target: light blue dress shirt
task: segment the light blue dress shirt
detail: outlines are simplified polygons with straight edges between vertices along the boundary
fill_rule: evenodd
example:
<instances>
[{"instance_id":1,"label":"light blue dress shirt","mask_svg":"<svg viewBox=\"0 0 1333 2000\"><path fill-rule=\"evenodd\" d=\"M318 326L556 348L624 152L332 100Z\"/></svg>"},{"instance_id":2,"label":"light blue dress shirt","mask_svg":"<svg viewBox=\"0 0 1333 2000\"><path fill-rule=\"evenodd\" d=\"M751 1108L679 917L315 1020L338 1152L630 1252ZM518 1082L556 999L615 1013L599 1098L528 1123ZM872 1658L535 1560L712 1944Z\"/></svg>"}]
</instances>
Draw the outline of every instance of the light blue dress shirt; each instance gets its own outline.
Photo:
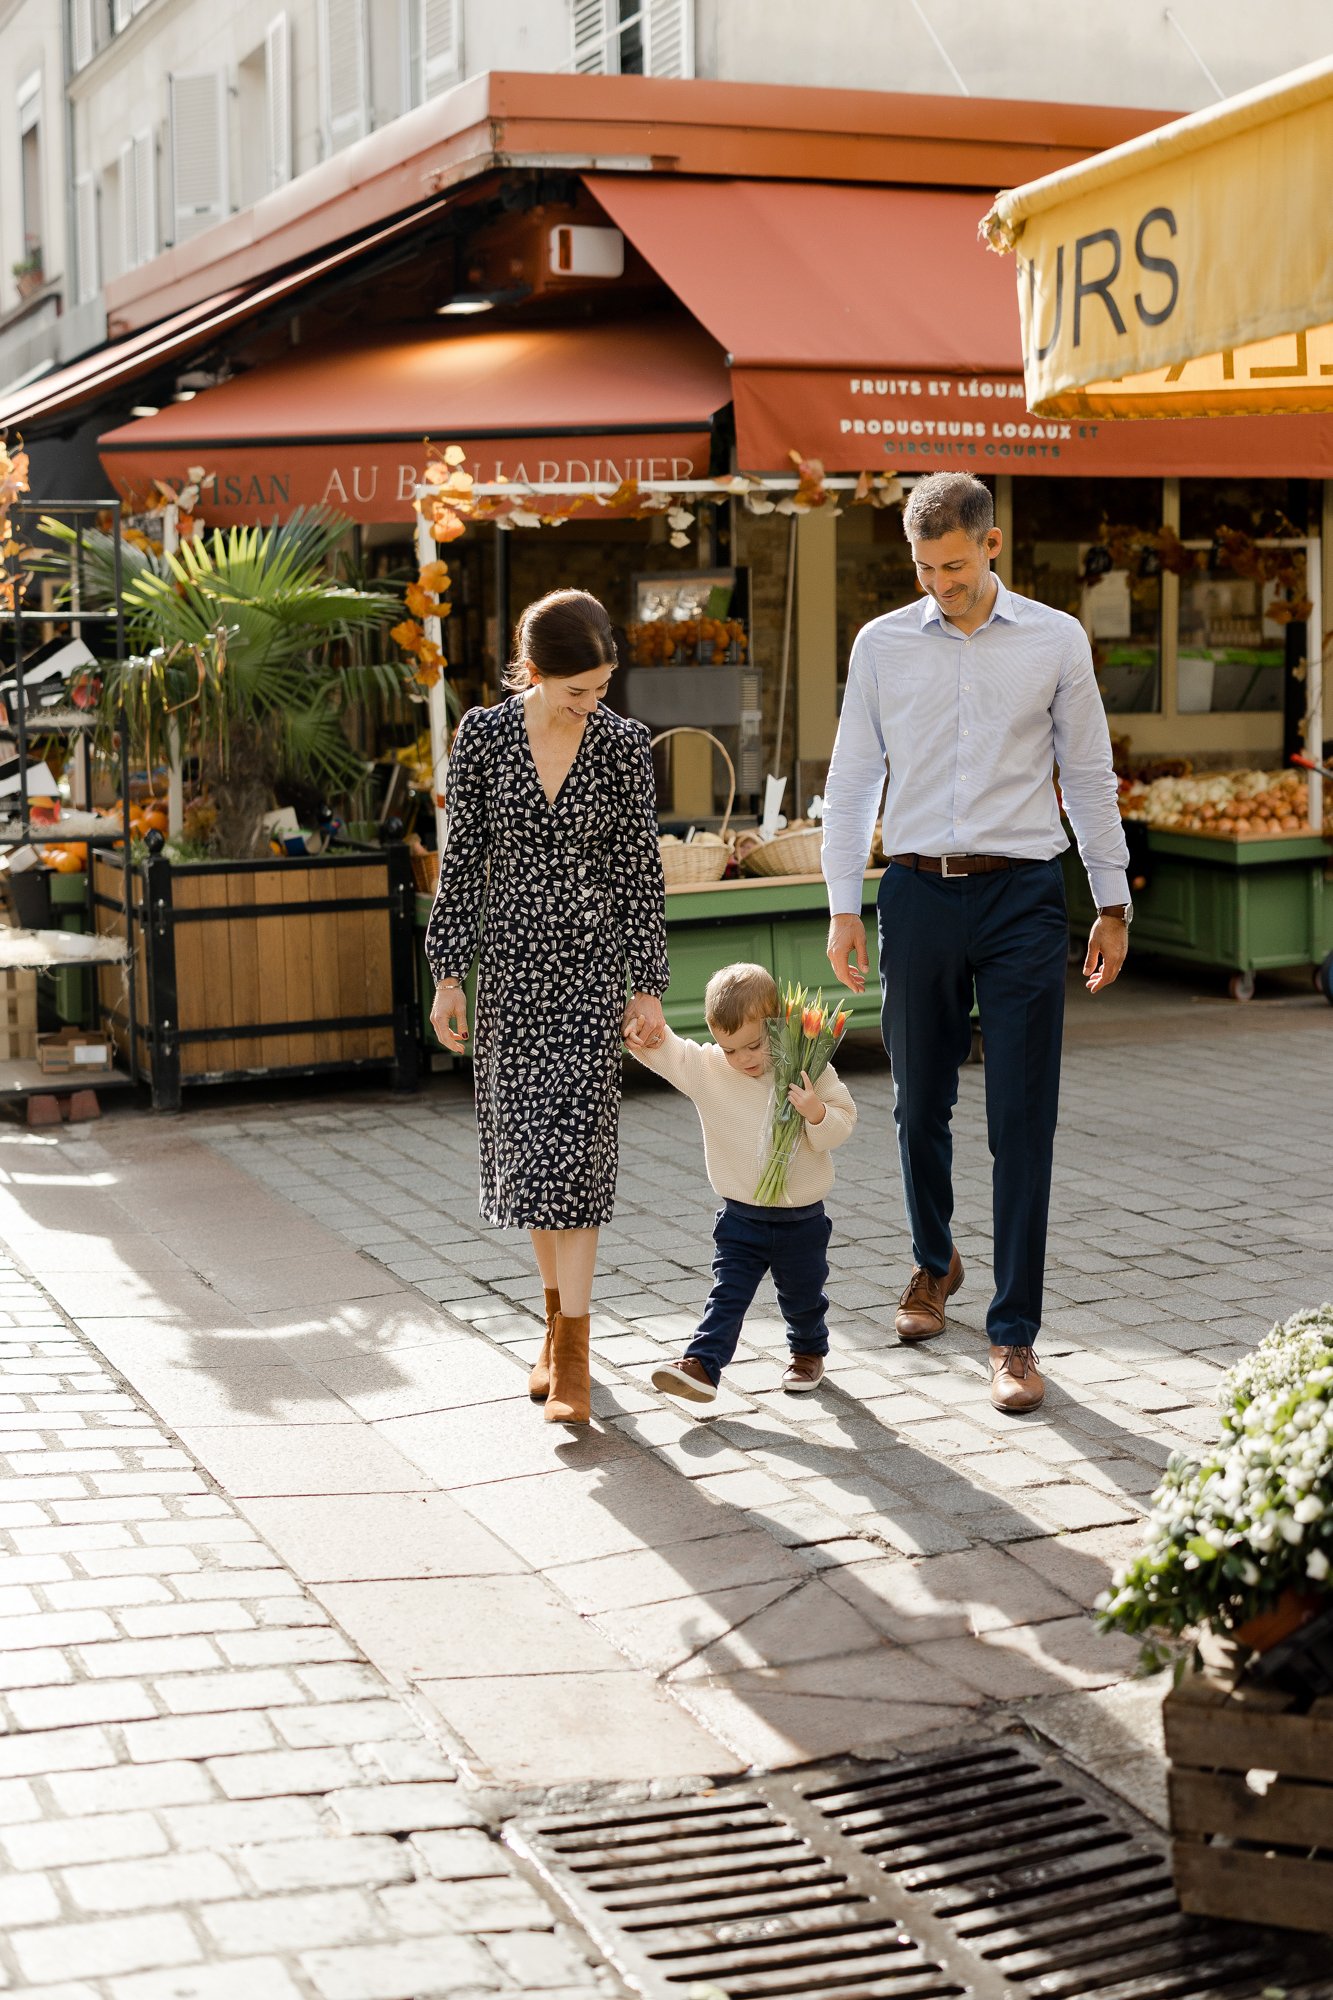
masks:
<instances>
[{"instance_id":1,"label":"light blue dress shirt","mask_svg":"<svg viewBox=\"0 0 1333 2000\"><path fill-rule=\"evenodd\" d=\"M994 854L1023 859L1052 859L1068 847L1052 779L1058 763L1061 792L1097 906L1129 903L1127 846L1119 812L1108 727L1086 634L1077 619L1008 590L997 577L995 602L987 621L969 636L956 629L929 596L863 626L853 645L844 702L826 788L822 862L832 913L860 913L863 882L887 760L888 782L883 828L885 852L930 855Z\"/></svg>"}]
</instances>

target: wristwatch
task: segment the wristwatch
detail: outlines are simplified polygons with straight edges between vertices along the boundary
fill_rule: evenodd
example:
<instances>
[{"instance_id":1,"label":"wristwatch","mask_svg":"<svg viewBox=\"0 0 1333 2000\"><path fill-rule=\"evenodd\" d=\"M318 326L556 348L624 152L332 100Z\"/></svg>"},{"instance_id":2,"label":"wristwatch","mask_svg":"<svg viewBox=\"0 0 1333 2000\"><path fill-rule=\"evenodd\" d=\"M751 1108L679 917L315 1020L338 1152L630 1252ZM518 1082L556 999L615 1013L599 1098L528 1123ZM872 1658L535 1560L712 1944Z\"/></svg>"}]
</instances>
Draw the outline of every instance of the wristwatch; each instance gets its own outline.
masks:
<instances>
[{"instance_id":1,"label":"wristwatch","mask_svg":"<svg viewBox=\"0 0 1333 2000\"><path fill-rule=\"evenodd\" d=\"M1122 921L1128 926L1133 920L1133 907L1132 902L1119 905L1103 906L1099 908L1097 913L1099 917L1108 917Z\"/></svg>"}]
</instances>

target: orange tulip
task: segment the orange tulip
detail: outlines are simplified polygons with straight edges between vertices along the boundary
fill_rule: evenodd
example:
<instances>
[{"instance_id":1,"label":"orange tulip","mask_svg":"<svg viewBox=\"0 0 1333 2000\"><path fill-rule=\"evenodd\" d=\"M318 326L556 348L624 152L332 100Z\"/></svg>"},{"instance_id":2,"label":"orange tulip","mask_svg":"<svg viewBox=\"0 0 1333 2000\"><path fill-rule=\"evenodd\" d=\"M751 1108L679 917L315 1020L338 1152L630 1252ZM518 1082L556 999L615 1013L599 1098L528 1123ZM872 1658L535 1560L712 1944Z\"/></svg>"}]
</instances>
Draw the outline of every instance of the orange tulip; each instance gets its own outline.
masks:
<instances>
[{"instance_id":1,"label":"orange tulip","mask_svg":"<svg viewBox=\"0 0 1333 2000\"><path fill-rule=\"evenodd\" d=\"M846 1027L849 1016L845 1010L840 1009L832 1023L832 1030L835 1040L840 1038Z\"/></svg>"},{"instance_id":2,"label":"orange tulip","mask_svg":"<svg viewBox=\"0 0 1333 2000\"><path fill-rule=\"evenodd\" d=\"M815 1040L821 1032L824 1025L824 1015L820 1009L813 1007L808 1007L803 1011L802 1020L803 1029L806 1036Z\"/></svg>"}]
</instances>

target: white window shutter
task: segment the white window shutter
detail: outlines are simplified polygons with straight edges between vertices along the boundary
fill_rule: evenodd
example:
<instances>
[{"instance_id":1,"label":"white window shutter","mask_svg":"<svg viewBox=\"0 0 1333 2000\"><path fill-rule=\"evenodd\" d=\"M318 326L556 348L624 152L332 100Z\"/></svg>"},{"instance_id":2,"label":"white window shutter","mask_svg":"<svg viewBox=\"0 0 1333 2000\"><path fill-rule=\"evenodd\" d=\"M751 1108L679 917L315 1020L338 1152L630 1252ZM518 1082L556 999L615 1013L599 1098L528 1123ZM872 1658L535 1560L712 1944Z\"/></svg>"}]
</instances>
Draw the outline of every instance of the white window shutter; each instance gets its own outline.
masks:
<instances>
[{"instance_id":1,"label":"white window shutter","mask_svg":"<svg viewBox=\"0 0 1333 2000\"><path fill-rule=\"evenodd\" d=\"M75 180L75 215L77 278L77 302L83 304L95 297L99 287L97 247L97 210L95 181L91 174L84 174Z\"/></svg>"},{"instance_id":2,"label":"white window shutter","mask_svg":"<svg viewBox=\"0 0 1333 2000\"><path fill-rule=\"evenodd\" d=\"M292 177L292 143L290 45L288 20L285 12L277 15L268 25L265 43L265 72L268 160L268 183L270 190L285 184Z\"/></svg>"},{"instance_id":3,"label":"white window shutter","mask_svg":"<svg viewBox=\"0 0 1333 2000\"><path fill-rule=\"evenodd\" d=\"M693 0L643 0L646 22L645 72L651 76L690 78L694 72L693 29Z\"/></svg>"},{"instance_id":4,"label":"white window shutter","mask_svg":"<svg viewBox=\"0 0 1333 2000\"><path fill-rule=\"evenodd\" d=\"M72 59L74 70L79 71L91 61L94 53L94 0L73 0L72 13Z\"/></svg>"},{"instance_id":5,"label":"white window shutter","mask_svg":"<svg viewBox=\"0 0 1333 2000\"><path fill-rule=\"evenodd\" d=\"M422 95L428 98L458 82L462 75L461 25L461 0L419 0L419 44L422 56Z\"/></svg>"},{"instance_id":6,"label":"white window shutter","mask_svg":"<svg viewBox=\"0 0 1333 2000\"><path fill-rule=\"evenodd\" d=\"M212 225L227 213L227 93L223 71L174 75L170 79L172 195L174 241L179 244Z\"/></svg>"},{"instance_id":7,"label":"white window shutter","mask_svg":"<svg viewBox=\"0 0 1333 2000\"><path fill-rule=\"evenodd\" d=\"M128 26L131 16L131 0L113 0L112 15L113 32L119 32Z\"/></svg>"},{"instance_id":8,"label":"white window shutter","mask_svg":"<svg viewBox=\"0 0 1333 2000\"><path fill-rule=\"evenodd\" d=\"M135 135L133 142L133 178L132 199L136 220L135 227L137 262L143 263L155 256L158 248L156 147L153 132L148 130Z\"/></svg>"},{"instance_id":9,"label":"white window shutter","mask_svg":"<svg viewBox=\"0 0 1333 2000\"><path fill-rule=\"evenodd\" d=\"M363 136L367 129L367 74L365 0L322 0L320 13L321 31L321 58L325 130L329 151L335 151Z\"/></svg>"},{"instance_id":10,"label":"white window shutter","mask_svg":"<svg viewBox=\"0 0 1333 2000\"><path fill-rule=\"evenodd\" d=\"M132 0L132 12L136 15L150 4L150 0Z\"/></svg>"},{"instance_id":11,"label":"white window shutter","mask_svg":"<svg viewBox=\"0 0 1333 2000\"><path fill-rule=\"evenodd\" d=\"M607 0L572 0L572 36L573 40L572 67L577 73L606 73L611 66L608 60L607 15Z\"/></svg>"},{"instance_id":12,"label":"white window shutter","mask_svg":"<svg viewBox=\"0 0 1333 2000\"><path fill-rule=\"evenodd\" d=\"M122 271L132 270L140 261L138 250L138 207L135 197L135 167L133 141L126 141L118 152L118 181L120 197L120 267Z\"/></svg>"}]
</instances>

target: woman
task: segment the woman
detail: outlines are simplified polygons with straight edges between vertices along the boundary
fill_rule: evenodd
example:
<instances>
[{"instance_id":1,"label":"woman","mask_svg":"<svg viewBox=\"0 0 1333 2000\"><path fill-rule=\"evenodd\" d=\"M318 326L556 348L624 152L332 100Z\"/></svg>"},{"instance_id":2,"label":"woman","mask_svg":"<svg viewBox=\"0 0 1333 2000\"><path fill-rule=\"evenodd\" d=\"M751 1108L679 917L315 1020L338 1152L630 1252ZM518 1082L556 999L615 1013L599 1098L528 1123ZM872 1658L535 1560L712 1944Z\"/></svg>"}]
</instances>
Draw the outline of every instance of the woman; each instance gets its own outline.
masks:
<instances>
[{"instance_id":1,"label":"woman","mask_svg":"<svg viewBox=\"0 0 1333 2000\"><path fill-rule=\"evenodd\" d=\"M471 709L459 725L447 781L449 827L425 948L437 989L430 1020L444 1047L461 1054L469 1036L463 978L479 957L474 1071L480 1146L482 1215L492 1225L529 1229L545 1293L547 1333L529 1384L550 1422L589 1422L589 1316L599 1228L612 1218L617 1169L622 1040L654 1048L665 1036L660 998L668 983L663 876L657 839L654 777L647 731L601 705L617 660L610 622L602 604L585 592L562 589L529 606L518 625L507 701L492 709Z\"/></svg>"}]
</instances>

